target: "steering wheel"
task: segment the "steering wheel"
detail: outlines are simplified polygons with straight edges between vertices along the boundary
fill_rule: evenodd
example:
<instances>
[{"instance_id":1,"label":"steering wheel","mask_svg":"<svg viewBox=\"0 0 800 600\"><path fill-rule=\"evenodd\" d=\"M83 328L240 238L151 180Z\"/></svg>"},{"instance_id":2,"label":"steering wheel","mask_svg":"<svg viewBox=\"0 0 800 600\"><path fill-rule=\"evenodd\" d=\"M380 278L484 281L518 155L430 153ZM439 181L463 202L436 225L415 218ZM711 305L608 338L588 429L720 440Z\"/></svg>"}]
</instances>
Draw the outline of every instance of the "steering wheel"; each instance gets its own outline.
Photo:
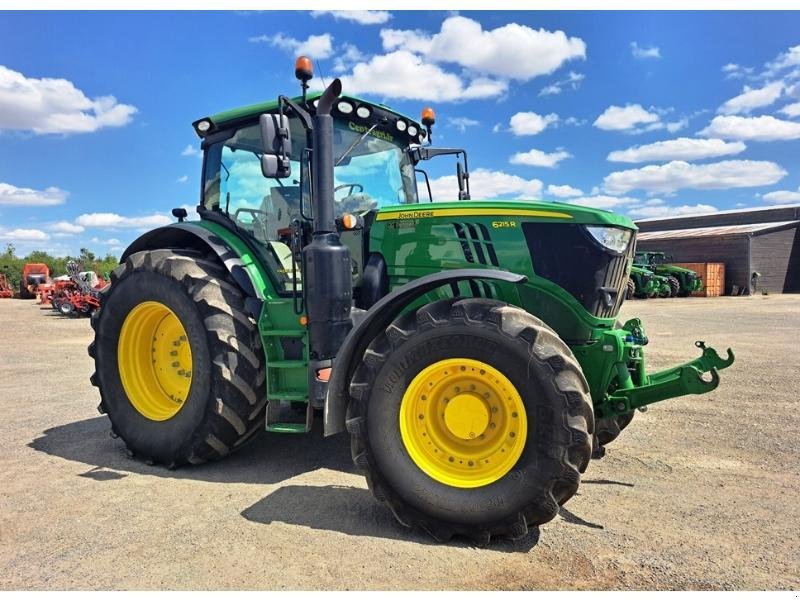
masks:
<instances>
[{"instance_id":1,"label":"steering wheel","mask_svg":"<svg viewBox=\"0 0 800 600\"><path fill-rule=\"evenodd\" d=\"M355 193L363 193L364 189L363 185L358 183L347 183L336 186L334 189L334 193L340 190L345 188L349 188L349 190L345 197L351 196Z\"/></svg>"}]
</instances>

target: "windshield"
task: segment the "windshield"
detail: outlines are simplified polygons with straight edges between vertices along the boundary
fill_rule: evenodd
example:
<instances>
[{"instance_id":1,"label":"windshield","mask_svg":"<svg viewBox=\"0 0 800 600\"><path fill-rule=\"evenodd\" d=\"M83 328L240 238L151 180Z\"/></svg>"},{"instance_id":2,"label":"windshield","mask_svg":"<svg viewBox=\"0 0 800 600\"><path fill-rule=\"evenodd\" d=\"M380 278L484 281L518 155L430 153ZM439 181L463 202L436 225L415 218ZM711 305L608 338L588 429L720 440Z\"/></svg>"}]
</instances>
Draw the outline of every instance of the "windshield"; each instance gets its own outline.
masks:
<instances>
[{"instance_id":1,"label":"windshield","mask_svg":"<svg viewBox=\"0 0 800 600\"><path fill-rule=\"evenodd\" d=\"M206 209L224 212L259 236L274 241L278 230L288 227L292 220L301 216L311 217L308 156L302 153L306 145L305 132L296 118L291 118L292 153L290 157L291 177L284 179L263 178L260 165L261 144L259 125L255 123L236 130L230 138L210 145L207 150L204 174L204 205ZM351 122L336 120L334 124L333 160L336 165L334 169L336 215L347 212L361 214L384 206L418 202L413 163L403 147L398 145L389 133Z\"/></svg>"}]
</instances>

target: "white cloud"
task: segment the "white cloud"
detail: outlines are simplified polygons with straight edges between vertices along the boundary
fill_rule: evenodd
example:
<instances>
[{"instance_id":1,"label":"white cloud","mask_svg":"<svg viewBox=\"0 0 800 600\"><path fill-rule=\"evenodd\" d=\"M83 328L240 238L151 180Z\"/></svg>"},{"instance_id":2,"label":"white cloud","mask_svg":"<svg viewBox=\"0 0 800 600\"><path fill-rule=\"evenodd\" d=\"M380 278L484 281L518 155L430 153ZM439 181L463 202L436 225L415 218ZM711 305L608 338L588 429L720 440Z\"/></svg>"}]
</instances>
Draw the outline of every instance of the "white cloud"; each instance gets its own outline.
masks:
<instances>
[{"instance_id":1,"label":"white cloud","mask_svg":"<svg viewBox=\"0 0 800 600\"><path fill-rule=\"evenodd\" d=\"M467 128L479 125L479 121L465 117L448 117L448 124L463 133L465 132Z\"/></svg>"},{"instance_id":2,"label":"white cloud","mask_svg":"<svg viewBox=\"0 0 800 600\"><path fill-rule=\"evenodd\" d=\"M541 197L543 185L539 179L527 179L500 171L492 171L480 168L470 172L469 178L471 195L473 199L491 199L505 197L536 199ZM458 188L457 180L455 175L448 175L431 180L431 186L434 200L438 201L457 200Z\"/></svg>"},{"instance_id":3,"label":"white cloud","mask_svg":"<svg viewBox=\"0 0 800 600\"><path fill-rule=\"evenodd\" d=\"M689 120L685 116L677 121L671 122L667 122L665 125L665 129L670 133L674 133L688 126Z\"/></svg>"},{"instance_id":4,"label":"white cloud","mask_svg":"<svg viewBox=\"0 0 800 600\"><path fill-rule=\"evenodd\" d=\"M34 241L45 241L49 239L48 234L41 230L37 229L20 229L6 230L0 230L0 239L10 241L19 241L23 242Z\"/></svg>"},{"instance_id":5,"label":"white cloud","mask_svg":"<svg viewBox=\"0 0 800 600\"><path fill-rule=\"evenodd\" d=\"M558 150L552 153L547 153L537 149L532 149L528 151L516 153L510 158L510 163L513 164L551 168L556 167L561 161L571 157L571 154L563 150Z\"/></svg>"},{"instance_id":6,"label":"white cloud","mask_svg":"<svg viewBox=\"0 0 800 600\"><path fill-rule=\"evenodd\" d=\"M668 216L683 216L695 214L704 214L718 212L717 208L711 205L704 204L686 205L672 206L660 203L653 205L647 205L631 208L626 211L629 216L636 218L644 218Z\"/></svg>"},{"instance_id":7,"label":"white cloud","mask_svg":"<svg viewBox=\"0 0 800 600\"><path fill-rule=\"evenodd\" d=\"M411 100L452 101L495 97L504 93L507 89L507 83L483 78L476 78L465 85L459 76L442 70L439 66L425 62L423 58L404 50L384 55L374 56L369 62L357 64L350 75L342 77L343 86L350 94L372 93L394 98Z\"/></svg>"},{"instance_id":8,"label":"white cloud","mask_svg":"<svg viewBox=\"0 0 800 600\"><path fill-rule=\"evenodd\" d=\"M63 221L59 221L49 226L48 229L51 231L63 234L75 234L82 233L85 229L84 227L69 222Z\"/></svg>"},{"instance_id":9,"label":"white cloud","mask_svg":"<svg viewBox=\"0 0 800 600\"><path fill-rule=\"evenodd\" d=\"M682 137L671 140L666 140L611 152L606 159L613 162L637 163L641 162L683 160L695 160L741 153L747 146L742 142L728 142L718 139L695 139Z\"/></svg>"},{"instance_id":10,"label":"white cloud","mask_svg":"<svg viewBox=\"0 0 800 600\"><path fill-rule=\"evenodd\" d=\"M744 67L735 63L728 63L721 68L722 72L725 73L725 79L738 79L751 76L754 70L752 67Z\"/></svg>"},{"instance_id":11,"label":"white cloud","mask_svg":"<svg viewBox=\"0 0 800 600\"><path fill-rule=\"evenodd\" d=\"M188 176L186 175L182 175L175 181L178 183L186 183L188 180Z\"/></svg>"},{"instance_id":12,"label":"white cloud","mask_svg":"<svg viewBox=\"0 0 800 600\"><path fill-rule=\"evenodd\" d=\"M557 123L560 118L554 112L547 115L540 115L534 112L518 112L512 116L509 123L511 131L517 136L532 135L536 135L542 132L550 125Z\"/></svg>"},{"instance_id":13,"label":"white cloud","mask_svg":"<svg viewBox=\"0 0 800 600\"><path fill-rule=\"evenodd\" d=\"M200 156L200 150L192 144L188 144L181 152L181 156Z\"/></svg>"},{"instance_id":14,"label":"white cloud","mask_svg":"<svg viewBox=\"0 0 800 600\"><path fill-rule=\"evenodd\" d=\"M585 122L588 122L584 119L580 119L570 116L572 117L568 117L563 121L565 125L577 126L581 126L587 123Z\"/></svg>"},{"instance_id":15,"label":"white cloud","mask_svg":"<svg viewBox=\"0 0 800 600\"><path fill-rule=\"evenodd\" d=\"M29 188L23 188L17 187L11 184L0 182L0 206L49 206L63 204L70 193L55 187L49 187L44 190L37 190Z\"/></svg>"},{"instance_id":16,"label":"white cloud","mask_svg":"<svg viewBox=\"0 0 800 600\"><path fill-rule=\"evenodd\" d=\"M791 47L785 52L780 54L772 61L766 64L766 69L765 74L769 76L784 69L793 67L800 66L800 45Z\"/></svg>"},{"instance_id":17,"label":"white cloud","mask_svg":"<svg viewBox=\"0 0 800 600\"><path fill-rule=\"evenodd\" d=\"M550 84L541 89L538 95L543 96L556 95L561 93L566 87L576 91L580 87L580 83L586 76L583 74L570 71L566 78L560 80Z\"/></svg>"},{"instance_id":18,"label":"white cloud","mask_svg":"<svg viewBox=\"0 0 800 600\"><path fill-rule=\"evenodd\" d=\"M29 78L0 64L0 129L32 131L37 134L64 134L93 132L104 127L118 127L128 123L137 109L131 105L121 104L112 96L88 97L71 82L65 79L47 78Z\"/></svg>"},{"instance_id":19,"label":"white cloud","mask_svg":"<svg viewBox=\"0 0 800 600\"><path fill-rule=\"evenodd\" d=\"M451 16L442 23L440 32L432 35L419 30L382 30L381 34L384 50L389 51L401 49L426 55L431 61L457 64L473 71L496 77L526 81L538 76L554 72L567 61L575 59L584 59L586 55L586 43L578 37L569 37L562 31L537 30L517 23L511 23L492 30L484 30L479 22L462 16Z\"/></svg>"},{"instance_id":20,"label":"white cloud","mask_svg":"<svg viewBox=\"0 0 800 600\"><path fill-rule=\"evenodd\" d=\"M780 81L776 81L765 85L764 87L755 89L745 86L741 94L727 101L719 107L718 112L725 115L741 114L743 113L748 114L754 109L770 105L776 101L781 95L785 85Z\"/></svg>"},{"instance_id":21,"label":"white cloud","mask_svg":"<svg viewBox=\"0 0 800 600\"><path fill-rule=\"evenodd\" d=\"M797 191L781 190L767 193L762 195L762 200L769 203L779 204L788 203L800 202L800 187Z\"/></svg>"},{"instance_id":22,"label":"white cloud","mask_svg":"<svg viewBox=\"0 0 800 600\"><path fill-rule=\"evenodd\" d=\"M366 59L367 58L355 45L348 43L344 43L334 57L333 71L338 74L348 70L357 63Z\"/></svg>"},{"instance_id":23,"label":"white cloud","mask_svg":"<svg viewBox=\"0 0 800 600\"><path fill-rule=\"evenodd\" d=\"M90 213L81 215L75 219L75 224L88 228L103 228L114 229L137 228L151 228L166 225L173 221L165 215L156 213L139 217L124 217L114 213Z\"/></svg>"},{"instance_id":24,"label":"white cloud","mask_svg":"<svg viewBox=\"0 0 800 600\"><path fill-rule=\"evenodd\" d=\"M660 49L655 46L639 46L636 41L630 43L632 56L637 59L661 59Z\"/></svg>"},{"instance_id":25,"label":"white cloud","mask_svg":"<svg viewBox=\"0 0 800 600\"><path fill-rule=\"evenodd\" d=\"M333 53L333 48L332 44L333 38L330 34L310 35L306 40L299 40L295 38L280 33L269 36L264 35L248 38L251 43L265 43L283 50L288 53L294 55L305 55L311 58L320 60L329 58Z\"/></svg>"},{"instance_id":26,"label":"white cloud","mask_svg":"<svg viewBox=\"0 0 800 600\"><path fill-rule=\"evenodd\" d=\"M392 16L388 11L380 10L313 10L310 15L315 18L320 16L329 15L338 20L345 20L364 25L384 24L390 20Z\"/></svg>"},{"instance_id":27,"label":"white cloud","mask_svg":"<svg viewBox=\"0 0 800 600\"><path fill-rule=\"evenodd\" d=\"M800 123L777 119L771 116L746 117L736 116L716 116L705 129L699 132L700 135L730 139L764 141L800 139Z\"/></svg>"},{"instance_id":28,"label":"white cloud","mask_svg":"<svg viewBox=\"0 0 800 600\"><path fill-rule=\"evenodd\" d=\"M791 118L800 116L800 102L796 102L785 106L780 109L779 112Z\"/></svg>"},{"instance_id":29,"label":"white cloud","mask_svg":"<svg viewBox=\"0 0 800 600\"><path fill-rule=\"evenodd\" d=\"M691 164L684 161L673 161L663 165L649 165L641 168L611 173L604 178L604 188L607 193L620 194L635 189L641 189L650 193L657 192L670 193L680 189L723 189L769 185L777 182L787 174L785 170L777 164L767 161L731 160L707 164Z\"/></svg>"},{"instance_id":30,"label":"white cloud","mask_svg":"<svg viewBox=\"0 0 800 600\"><path fill-rule=\"evenodd\" d=\"M110 238L106 240L101 239L97 237L90 238L91 243L107 245L112 246L120 246L121 244L120 240L116 238Z\"/></svg>"},{"instance_id":31,"label":"white cloud","mask_svg":"<svg viewBox=\"0 0 800 600\"><path fill-rule=\"evenodd\" d=\"M583 191L577 188L567 185L556 185L550 184L547 188L547 194L559 198L567 198L581 196L583 195Z\"/></svg>"},{"instance_id":32,"label":"white cloud","mask_svg":"<svg viewBox=\"0 0 800 600\"><path fill-rule=\"evenodd\" d=\"M639 104L628 104L624 107L614 105L610 106L594 121L593 125L601 130L616 131L629 130L640 124L647 124L659 122L659 115L654 112L650 112L646 110Z\"/></svg>"}]
</instances>

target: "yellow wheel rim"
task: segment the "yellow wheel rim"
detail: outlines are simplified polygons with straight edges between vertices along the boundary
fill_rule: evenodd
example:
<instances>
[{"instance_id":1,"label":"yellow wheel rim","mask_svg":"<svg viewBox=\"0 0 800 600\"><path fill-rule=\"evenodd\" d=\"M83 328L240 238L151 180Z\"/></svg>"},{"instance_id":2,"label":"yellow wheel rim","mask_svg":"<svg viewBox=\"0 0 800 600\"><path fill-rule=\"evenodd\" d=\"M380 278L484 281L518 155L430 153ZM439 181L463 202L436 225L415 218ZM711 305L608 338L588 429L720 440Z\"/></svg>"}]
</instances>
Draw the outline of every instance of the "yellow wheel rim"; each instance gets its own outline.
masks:
<instances>
[{"instance_id":1,"label":"yellow wheel rim","mask_svg":"<svg viewBox=\"0 0 800 600\"><path fill-rule=\"evenodd\" d=\"M491 484L506 475L516 463L524 448L527 435L527 417L521 397L514 385L497 369L480 361L463 358L441 360L422 370L412 381L402 399L400 409L400 431L405 448L416 465L434 480L453 487L474 488Z\"/></svg>"},{"instance_id":2,"label":"yellow wheel rim","mask_svg":"<svg viewBox=\"0 0 800 600\"><path fill-rule=\"evenodd\" d=\"M181 409L188 396L192 379L192 353L186 332L181 322L174 312L162 303L147 300L135 306L127 316L120 331L117 354L121 382L129 400L136 410L146 418L156 421L163 421L174 417Z\"/></svg>"}]
</instances>

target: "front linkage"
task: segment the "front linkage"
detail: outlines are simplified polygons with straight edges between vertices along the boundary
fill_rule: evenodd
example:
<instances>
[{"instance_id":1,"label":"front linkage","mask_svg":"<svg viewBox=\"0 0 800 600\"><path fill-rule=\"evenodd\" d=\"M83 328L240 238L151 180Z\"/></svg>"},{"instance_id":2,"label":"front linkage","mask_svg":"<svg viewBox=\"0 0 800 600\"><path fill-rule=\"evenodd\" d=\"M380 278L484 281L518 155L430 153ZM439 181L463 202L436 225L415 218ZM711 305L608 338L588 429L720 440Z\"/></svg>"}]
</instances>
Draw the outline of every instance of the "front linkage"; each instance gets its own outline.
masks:
<instances>
[{"instance_id":1,"label":"front linkage","mask_svg":"<svg viewBox=\"0 0 800 600\"><path fill-rule=\"evenodd\" d=\"M597 418L615 417L660 401L689 394L702 394L715 390L720 381L718 371L730 366L735 358L732 349L727 349L727 358L722 358L712 347L707 347L703 341L697 341L696 346L702 350L701 356L689 362L651 374L646 373L643 348L648 342L643 326L637 317L628 321L621 328L604 332L597 343L572 349L586 373L598 373L599 377L592 378L589 382L594 402L594 411ZM706 373L710 373L710 380L703 378ZM591 364L593 369L585 368Z\"/></svg>"}]
</instances>

